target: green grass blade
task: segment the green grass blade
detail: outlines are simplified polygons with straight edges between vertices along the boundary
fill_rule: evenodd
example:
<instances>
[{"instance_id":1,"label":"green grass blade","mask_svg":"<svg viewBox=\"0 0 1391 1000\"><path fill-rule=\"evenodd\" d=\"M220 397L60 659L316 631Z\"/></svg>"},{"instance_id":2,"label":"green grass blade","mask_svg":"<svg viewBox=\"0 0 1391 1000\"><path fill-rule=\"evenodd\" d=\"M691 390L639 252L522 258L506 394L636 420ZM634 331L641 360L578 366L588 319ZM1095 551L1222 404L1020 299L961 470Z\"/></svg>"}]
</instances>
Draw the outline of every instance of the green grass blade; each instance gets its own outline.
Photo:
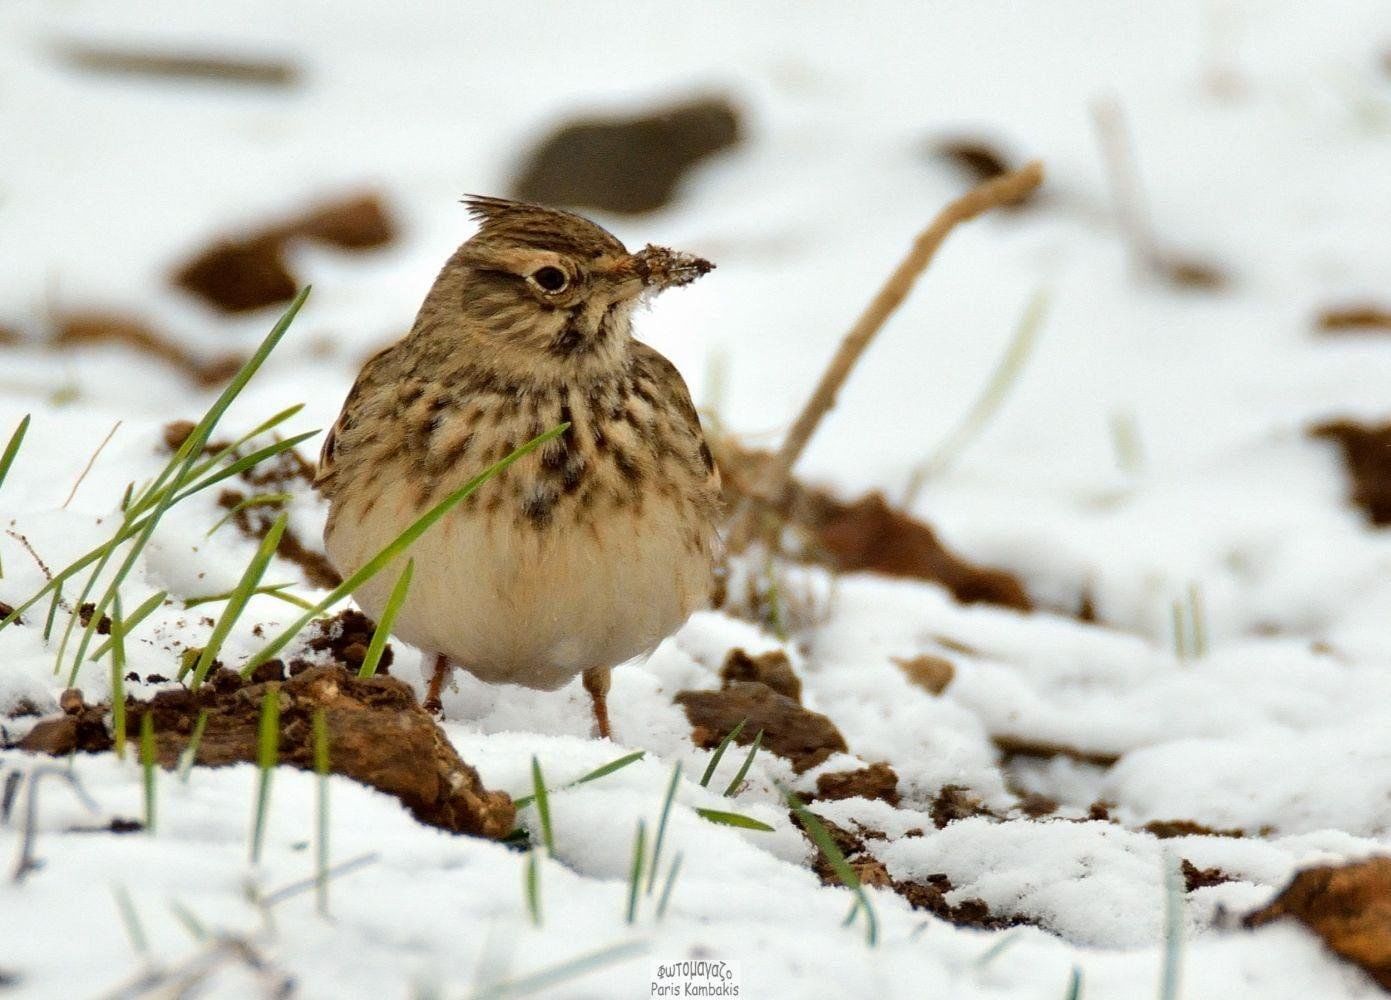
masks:
<instances>
[{"instance_id":1,"label":"green grass blade","mask_svg":"<svg viewBox=\"0 0 1391 1000\"><path fill-rule=\"evenodd\" d=\"M145 814L144 825L147 833L153 835L156 827L156 769L157 761L154 734L154 714L148 707L141 717L140 760L143 771L144 801Z\"/></svg>"},{"instance_id":2,"label":"green grass blade","mask_svg":"<svg viewBox=\"0 0 1391 1000\"><path fill-rule=\"evenodd\" d=\"M127 635L157 608L168 596L167 591L160 591L145 600L125 619L123 633ZM89 661L97 661L113 647L113 641L109 636L107 641L89 656Z\"/></svg>"},{"instance_id":3,"label":"green grass blade","mask_svg":"<svg viewBox=\"0 0 1391 1000\"><path fill-rule=\"evenodd\" d=\"M441 518L494 476L524 456L563 434L570 425L562 424L521 446L452 493L424 514L316 605L314 610L306 613L252 658L246 668L248 672L275 655L297 636L304 626L333 604L347 596L400 555Z\"/></svg>"},{"instance_id":4,"label":"green grass blade","mask_svg":"<svg viewBox=\"0 0 1391 1000\"><path fill-rule=\"evenodd\" d=\"M540 903L539 876L539 868L536 851L533 849L527 852L527 858L525 866L524 885L528 912L533 925L539 927L543 924Z\"/></svg>"},{"instance_id":5,"label":"green grass blade","mask_svg":"<svg viewBox=\"0 0 1391 1000\"><path fill-rule=\"evenodd\" d=\"M724 792L724 797L734 797L739 788L745 779L757 753L761 746L761 741L763 734L763 730L759 730L744 761Z\"/></svg>"},{"instance_id":6,"label":"green grass blade","mask_svg":"<svg viewBox=\"0 0 1391 1000\"><path fill-rule=\"evenodd\" d=\"M187 783L191 771L196 762L199 748L208 723L209 715L208 709L201 709L194 724L188 745L180 756L178 770L179 780L183 783Z\"/></svg>"},{"instance_id":7,"label":"green grass blade","mask_svg":"<svg viewBox=\"0 0 1391 1000\"><path fill-rule=\"evenodd\" d=\"M1041 288L1031 297L1016 327L1010 342L987 383L960 422L940 445L934 454L913 472L903 506L911 506L925 482L942 474L955 462L966 448L990 422L1017 381L1030 355L1047 312L1050 298L1047 290Z\"/></svg>"},{"instance_id":8,"label":"green grass blade","mask_svg":"<svg viewBox=\"0 0 1391 1000\"><path fill-rule=\"evenodd\" d=\"M272 776L278 761L279 721L279 686L269 686L263 698L258 731L258 785L250 851L251 864L258 864L261 854L268 810Z\"/></svg>"},{"instance_id":9,"label":"green grass blade","mask_svg":"<svg viewBox=\"0 0 1391 1000\"><path fill-rule=\"evenodd\" d=\"M288 520L288 515L282 512L276 519L261 542L256 553L246 568L217 622L211 635L200 656L193 673L190 688L196 691L206 678L226 638L242 614L276 551Z\"/></svg>"},{"instance_id":10,"label":"green grass blade","mask_svg":"<svg viewBox=\"0 0 1391 1000\"><path fill-rule=\"evenodd\" d=\"M764 832L772 832L775 828L763 822L742 814L706 808L696 808L697 814L708 821L721 825Z\"/></svg>"},{"instance_id":11,"label":"green grass blade","mask_svg":"<svg viewBox=\"0 0 1391 1000\"><path fill-rule=\"evenodd\" d=\"M315 607L312 603L296 595L285 593L285 589L296 585L291 582L284 582L279 584L258 586L252 591L252 595L268 596L302 609L309 609ZM201 596L185 599L182 604L186 610L206 604L226 601L232 598L236 592L235 589L218 594Z\"/></svg>"},{"instance_id":12,"label":"green grass blade","mask_svg":"<svg viewBox=\"0 0 1391 1000\"><path fill-rule=\"evenodd\" d=\"M115 751L118 758L124 760L126 747L126 705L124 682L126 663L124 637L124 631L120 617L118 603L112 618L110 634L113 649L111 673L111 688L112 722Z\"/></svg>"},{"instance_id":13,"label":"green grass blade","mask_svg":"<svg viewBox=\"0 0 1391 1000\"><path fill-rule=\"evenodd\" d=\"M327 719L325 709L321 706L316 708L313 716L312 729L317 791L316 830L316 864L315 885L316 907L321 916L328 917L329 857L329 776L331 768Z\"/></svg>"},{"instance_id":14,"label":"green grass blade","mask_svg":"<svg viewBox=\"0 0 1391 1000\"><path fill-rule=\"evenodd\" d=\"M679 761L674 767L663 804L654 844L653 853L646 890L649 896L653 891L663 846L666 828L677 788L681 772L681 765Z\"/></svg>"},{"instance_id":15,"label":"green grass blade","mask_svg":"<svg viewBox=\"0 0 1391 1000\"><path fill-rule=\"evenodd\" d=\"M657 916L659 920L664 917L672 892L675 883L683 861L683 852L678 852L674 858L660 895L657 910Z\"/></svg>"},{"instance_id":16,"label":"green grass blade","mask_svg":"<svg viewBox=\"0 0 1391 1000\"><path fill-rule=\"evenodd\" d=\"M0 459L0 487L4 484L5 480L26 435L31 419L30 415L26 414L21 420L12 434Z\"/></svg>"},{"instance_id":17,"label":"green grass blade","mask_svg":"<svg viewBox=\"0 0 1391 1000\"><path fill-rule=\"evenodd\" d=\"M566 789L587 783L615 772L645 757L645 751L637 751L619 758L588 773L561 787ZM532 803L535 798L534 794L513 799L515 808L520 809Z\"/></svg>"},{"instance_id":18,"label":"green grass blade","mask_svg":"<svg viewBox=\"0 0 1391 1000\"><path fill-rule=\"evenodd\" d=\"M171 484L175 488L183 485L189 472L218 422L255 374L284 335L307 297L309 290L307 286L295 298L281 319L231 381L195 427L151 489L157 491L170 471L177 465ZM96 623L109 607L114 596L139 558L163 515L175 501L176 489L164 491L153 505L143 527L118 568L100 600L79 644L70 685L75 685L77 668L83 660L95 633ZM71 618L59 651L60 665L72 622ZM93 574L93 581L99 575L99 571Z\"/></svg>"},{"instance_id":19,"label":"green grass blade","mask_svg":"<svg viewBox=\"0 0 1391 1000\"><path fill-rule=\"evenodd\" d=\"M200 942L206 941L208 937L208 932L205 926L190 909L177 900L171 899L168 904L172 914L193 940Z\"/></svg>"},{"instance_id":20,"label":"green grass blade","mask_svg":"<svg viewBox=\"0 0 1391 1000\"><path fill-rule=\"evenodd\" d=\"M239 513L245 510L262 506L274 506L283 504L294 498L292 494L285 492L255 494L244 499L237 503L206 532L205 537L211 537L216 531Z\"/></svg>"},{"instance_id":21,"label":"green grass blade","mask_svg":"<svg viewBox=\"0 0 1391 1000\"><path fill-rule=\"evenodd\" d=\"M128 891L125 886L119 884L112 887L119 915L133 949L137 954L143 957L149 954L148 939Z\"/></svg>"},{"instance_id":22,"label":"green grass blade","mask_svg":"<svg viewBox=\"0 0 1391 1000\"><path fill-rule=\"evenodd\" d=\"M740 721L719 743L700 781L701 788L708 786L724 754L731 743L735 740L742 731L748 720L745 718Z\"/></svg>"},{"instance_id":23,"label":"green grass blade","mask_svg":"<svg viewBox=\"0 0 1391 1000\"><path fill-rule=\"evenodd\" d=\"M1078 966L1073 966L1069 980L1069 985L1063 1000L1081 1000L1083 977L1081 968Z\"/></svg>"},{"instance_id":24,"label":"green grass blade","mask_svg":"<svg viewBox=\"0 0 1391 1000\"><path fill-rule=\"evenodd\" d=\"M626 921L630 925L635 922L645 857L645 849L646 829L644 820L638 819L633 850Z\"/></svg>"},{"instance_id":25,"label":"green grass blade","mask_svg":"<svg viewBox=\"0 0 1391 1000\"><path fill-rule=\"evenodd\" d=\"M250 441L268 432L299 413L303 409L304 403L292 405L269 418L228 445L224 446L203 462L194 465L185 481L196 481L228 458L234 456L238 450Z\"/></svg>"},{"instance_id":26,"label":"green grass blade","mask_svg":"<svg viewBox=\"0 0 1391 1000\"><path fill-rule=\"evenodd\" d=\"M398 612L403 604L413 575L414 559L410 558L407 562L391 592L381 617L375 628L358 674L359 678L368 678L374 676Z\"/></svg>"},{"instance_id":27,"label":"green grass blade","mask_svg":"<svg viewBox=\"0 0 1391 1000\"><path fill-rule=\"evenodd\" d=\"M857 908L863 909L867 922L867 939L870 946L876 945L878 933L876 916L858 876L849 864L820 820L791 792L783 789L786 802L802 822L804 829L830 865L843 884L855 894Z\"/></svg>"},{"instance_id":28,"label":"green grass blade","mask_svg":"<svg viewBox=\"0 0 1391 1000\"><path fill-rule=\"evenodd\" d=\"M1159 1000L1177 1000L1181 986L1182 974L1184 884L1178 863L1167 852L1163 859L1163 882L1165 893L1164 948L1160 982L1158 992Z\"/></svg>"},{"instance_id":29,"label":"green grass blade","mask_svg":"<svg viewBox=\"0 0 1391 1000\"><path fill-rule=\"evenodd\" d=\"M548 856L554 857L554 845L548 794L544 781L539 760L533 755L532 760L533 796L537 809L542 833L542 840L547 852Z\"/></svg>"}]
</instances>

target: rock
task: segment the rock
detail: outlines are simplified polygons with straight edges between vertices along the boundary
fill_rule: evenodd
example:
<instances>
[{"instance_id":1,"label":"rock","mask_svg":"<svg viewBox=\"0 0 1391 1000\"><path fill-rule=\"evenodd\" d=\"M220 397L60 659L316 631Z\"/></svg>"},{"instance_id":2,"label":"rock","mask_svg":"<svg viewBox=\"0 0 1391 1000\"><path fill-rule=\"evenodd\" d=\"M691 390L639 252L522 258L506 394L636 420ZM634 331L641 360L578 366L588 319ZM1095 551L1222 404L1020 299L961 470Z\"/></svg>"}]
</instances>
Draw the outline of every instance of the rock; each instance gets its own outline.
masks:
<instances>
[{"instance_id":1,"label":"rock","mask_svg":"<svg viewBox=\"0 0 1391 1000\"><path fill-rule=\"evenodd\" d=\"M790 760L795 771L802 772L822 762L835 752L846 752L848 748L841 734L828 717L804 708L795 701L762 683L733 682L721 691L682 691L673 699L683 707L693 728L693 738L697 745L708 749L714 747L743 720L748 719L736 742L746 746L762 731L762 748Z\"/></svg>"},{"instance_id":2,"label":"rock","mask_svg":"<svg viewBox=\"0 0 1391 1000\"><path fill-rule=\"evenodd\" d=\"M898 665L910 682L935 696L942 694L954 678L955 669L952 662L943 657L929 654L924 654L910 658L894 658L894 662Z\"/></svg>"},{"instance_id":3,"label":"rock","mask_svg":"<svg viewBox=\"0 0 1391 1000\"><path fill-rule=\"evenodd\" d=\"M1391 857L1375 857L1363 861L1307 869L1298 873L1287 887L1267 906L1248 915L1244 920L1245 926L1253 928L1286 918L1297 919L1321 939L1332 952L1359 966L1384 989L1391 991Z\"/></svg>"},{"instance_id":4,"label":"rock","mask_svg":"<svg viewBox=\"0 0 1391 1000\"><path fill-rule=\"evenodd\" d=\"M1362 424L1347 420L1337 420L1316 425L1308 431L1312 436L1333 441L1340 447L1346 471L1353 484L1351 501L1361 507L1372 524L1379 527L1391 525L1391 422L1375 425Z\"/></svg>"},{"instance_id":5,"label":"rock","mask_svg":"<svg viewBox=\"0 0 1391 1000\"><path fill-rule=\"evenodd\" d=\"M727 98L708 98L690 101L636 116L594 116L575 119L550 132L527 154L512 189L517 198L538 203L632 214L649 212L668 205L681 178L698 162L737 143L740 138L740 113Z\"/></svg>"},{"instance_id":6,"label":"rock","mask_svg":"<svg viewBox=\"0 0 1391 1000\"><path fill-rule=\"evenodd\" d=\"M898 778L896 773L887 763L879 762L858 770L823 774L817 777L817 798L835 800L857 797L881 800L896 806L900 799L897 788Z\"/></svg>"},{"instance_id":7,"label":"rock","mask_svg":"<svg viewBox=\"0 0 1391 1000\"><path fill-rule=\"evenodd\" d=\"M726 657L720 675L724 688L738 681L750 681L764 684L800 704L801 696L801 681L796 675L786 654L779 650L770 651L753 657L741 649L731 649Z\"/></svg>"}]
</instances>

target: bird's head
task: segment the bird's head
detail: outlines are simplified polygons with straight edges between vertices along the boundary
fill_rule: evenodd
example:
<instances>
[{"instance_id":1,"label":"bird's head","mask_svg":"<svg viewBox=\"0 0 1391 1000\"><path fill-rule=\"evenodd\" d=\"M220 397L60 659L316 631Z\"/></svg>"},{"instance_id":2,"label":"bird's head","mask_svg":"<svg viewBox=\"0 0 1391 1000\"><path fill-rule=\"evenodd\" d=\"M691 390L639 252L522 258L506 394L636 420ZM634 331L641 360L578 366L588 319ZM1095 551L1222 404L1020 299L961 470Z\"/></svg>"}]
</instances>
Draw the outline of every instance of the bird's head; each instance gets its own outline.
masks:
<instances>
[{"instance_id":1,"label":"bird's head","mask_svg":"<svg viewBox=\"0 0 1391 1000\"><path fill-rule=\"evenodd\" d=\"M448 261L416 323L445 324L463 334L474 361L495 369L572 380L623 364L631 335L630 315L637 303L665 289L684 285L709 272L714 264L693 255L651 245L634 254L602 227L574 213L491 197L471 197L464 201L480 228Z\"/></svg>"}]
</instances>

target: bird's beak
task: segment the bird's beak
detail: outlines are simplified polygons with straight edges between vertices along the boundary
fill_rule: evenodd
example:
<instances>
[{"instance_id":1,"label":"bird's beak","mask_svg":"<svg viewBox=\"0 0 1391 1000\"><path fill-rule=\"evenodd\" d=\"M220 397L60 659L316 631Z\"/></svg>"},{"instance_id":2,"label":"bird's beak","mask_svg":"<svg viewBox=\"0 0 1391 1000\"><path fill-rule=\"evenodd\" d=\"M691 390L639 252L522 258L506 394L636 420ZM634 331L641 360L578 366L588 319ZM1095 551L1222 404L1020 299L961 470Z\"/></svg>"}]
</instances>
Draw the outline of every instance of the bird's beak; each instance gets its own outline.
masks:
<instances>
[{"instance_id":1,"label":"bird's beak","mask_svg":"<svg viewBox=\"0 0 1391 1000\"><path fill-rule=\"evenodd\" d=\"M645 292L653 294L669 288L687 285L714 269L715 265L709 261L691 254L649 244L641 251L620 260L611 272L622 288L627 297L635 297Z\"/></svg>"}]
</instances>

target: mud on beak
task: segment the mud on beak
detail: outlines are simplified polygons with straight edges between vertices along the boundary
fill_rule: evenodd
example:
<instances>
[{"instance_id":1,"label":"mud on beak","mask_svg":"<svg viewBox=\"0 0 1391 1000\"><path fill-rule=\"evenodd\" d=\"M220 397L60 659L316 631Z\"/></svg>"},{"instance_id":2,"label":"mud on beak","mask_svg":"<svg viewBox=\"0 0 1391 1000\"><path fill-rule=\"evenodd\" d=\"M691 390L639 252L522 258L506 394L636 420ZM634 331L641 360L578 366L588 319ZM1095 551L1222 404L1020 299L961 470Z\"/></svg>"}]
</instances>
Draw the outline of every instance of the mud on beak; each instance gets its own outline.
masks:
<instances>
[{"instance_id":1,"label":"mud on beak","mask_svg":"<svg viewBox=\"0 0 1391 1000\"><path fill-rule=\"evenodd\" d=\"M714 269L715 265L709 261L691 254L649 244L643 250L624 259L614 269L614 276L622 281L630 295L635 296L645 293L654 294L666 289L687 285Z\"/></svg>"}]
</instances>

